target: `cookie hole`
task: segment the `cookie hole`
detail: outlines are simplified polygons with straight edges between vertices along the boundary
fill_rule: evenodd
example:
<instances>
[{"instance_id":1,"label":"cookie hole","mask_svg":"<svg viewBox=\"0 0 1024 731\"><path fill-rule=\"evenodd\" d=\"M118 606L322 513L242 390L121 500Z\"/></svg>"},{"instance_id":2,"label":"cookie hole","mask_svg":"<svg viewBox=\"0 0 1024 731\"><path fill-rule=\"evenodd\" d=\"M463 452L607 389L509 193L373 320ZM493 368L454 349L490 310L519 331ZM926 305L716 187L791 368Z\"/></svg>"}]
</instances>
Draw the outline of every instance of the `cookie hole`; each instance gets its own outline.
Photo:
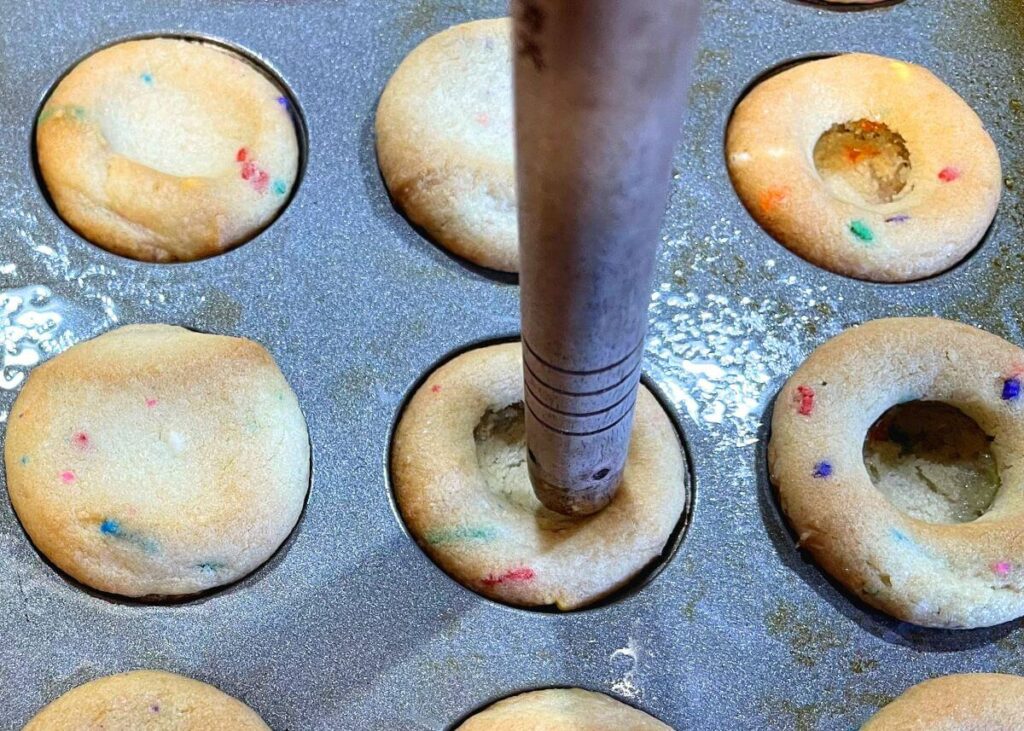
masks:
<instances>
[{"instance_id":1,"label":"cookie hole","mask_svg":"<svg viewBox=\"0 0 1024 731\"><path fill-rule=\"evenodd\" d=\"M525 406L521 401L488 410L481 415L473 431L476 461L489 492L508 509L527 512L536 517L540 528L556 527L563 535L588 520L565 516L545 508L533 493L526 461L536 459L525 445ZM655 398L670 420L682 449L685 468L685 504L679 520L669 536L662 551L620 588L593 603L572 610L560 610L555 605L539 606L522 606L504 603L478 593L479 600L520 612L548 615L564 615L599 610L631 597L652 582L668 565L682 544L691 523L696 497L692 458L687 441L670 402L650 378L642 373L641 381ZM503 343L518 341L518 337L502 337L478 341L457 349L433 363L406 393L393 419L385 459L386 479L393 513L407 538L420 549L424 558L440 569L407 525L395 491L393 470L396 432L411 400L435 371L449 361L469 351ZM461 589L476 592L449 574L449 579Z\"/></svg>"},{"instance_id":2,"label":"cookie hole","mask_svg":"<svg viewBox=\"0 0 1024 731\"><path fill-rule=\"evenodd\" d=\"M145 33L118 38L94 49L77 59L56 78L40 99L30 134L29 147L34 175L40 193L58 218L75 233L105 253L124 261L166 265L185 264L217 257L249 243L271 228L289 207L304 179L309 151L308 129L300 103L283 76L264 59L242 47L225 40L200 34L178 33ZM280 204L262 227L250 232L248 236L215 253L180 259L155 261L114 251L98 241L91 240L67 221L57 209L41 170L36 145L37 130L46 105L56 89L68 75L95 54L127 42L162 38L187 41L211 47L244 62L269 81L280 94L279 102L291 119L298 147L298 159L294 182L284 189ZM230 160L237 157L237 149L232 150L233 145L217 149L202 133L202 129L222 128L231 121L208 117L202 108L181 95L173 95L156 105L107 106L97 126L111 150L132 161L160 172L180 178L201 178L221 172L224 167L213 162L227 155ZM266 195L281 195L276 186L281 183L268 175ZM175 153L182 149L193 150L193 161L187 162ZM139 83L152 84L156 82L147 72L139 76ZM141 134L156 125L162 134Z\"/></svg>"},{"instance_id":3,"label":"cookie hole","mask_svg":"<svg viewBox=\"0 0 1024 731\"><path fill-rule=\"evenodd\" d=\"M1000 485L997 463L991 449L992 438L971 418L955 407L939 402L912 401L892 407L883 414L868 431L863 446L864 464L874 485L895 506L910 517L931 523L946 524L970 522L982 516L992 504Z\"/></svg>"},{"instance_id":4,"label":"cookie hole","mask_svg":"<svg viewBox=\"0 0 1024 731\"><path fill-rule=\"evenodd\" d=\"M522 401L500 409L489 409L483 416L473 431L478 465L489 491L510 506L533 516L541 530L568 530L579 523L577 519L554 512L545 507L534 494L528 472L525 427L525 407Z\"/></svg>"},{"instance_id":5,"label":"cookie hole","mask_svg":"<svg viewBox=\"0 0 1024 731\"><path fill-rule=\"evenodd\" d=\"M814 165L824 184L834 196L842 200L858 204L879 205L891 203L909 192L908 182L911 170L910 154L903 137L883 123L866 119L860 119L834 125L823 133L816 142L813 152Z\"/></svg>"}]
</instances>

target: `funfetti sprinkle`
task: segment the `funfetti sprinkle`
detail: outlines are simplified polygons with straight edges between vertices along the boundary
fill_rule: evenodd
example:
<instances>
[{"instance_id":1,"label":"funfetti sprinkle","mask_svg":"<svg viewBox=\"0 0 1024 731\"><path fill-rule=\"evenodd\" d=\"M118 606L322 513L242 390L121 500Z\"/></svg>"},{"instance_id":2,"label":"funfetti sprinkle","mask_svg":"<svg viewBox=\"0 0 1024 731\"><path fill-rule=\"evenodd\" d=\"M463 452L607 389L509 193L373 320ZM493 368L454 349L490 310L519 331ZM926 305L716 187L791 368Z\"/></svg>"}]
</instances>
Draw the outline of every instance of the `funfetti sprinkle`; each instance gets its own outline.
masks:
<instances>
[{"instance_id":1,"label":"funfetti sprinkle","mask_svg":"<svg viewBox=\"0 0 1024 731\"><path fill-rule=\"evenodd\" d=\"M817 479L828 479L833 473L833 467L831 463L827 461L821 461L815 465L812 474L813 477Z\"/></svg>"}]
</instances>

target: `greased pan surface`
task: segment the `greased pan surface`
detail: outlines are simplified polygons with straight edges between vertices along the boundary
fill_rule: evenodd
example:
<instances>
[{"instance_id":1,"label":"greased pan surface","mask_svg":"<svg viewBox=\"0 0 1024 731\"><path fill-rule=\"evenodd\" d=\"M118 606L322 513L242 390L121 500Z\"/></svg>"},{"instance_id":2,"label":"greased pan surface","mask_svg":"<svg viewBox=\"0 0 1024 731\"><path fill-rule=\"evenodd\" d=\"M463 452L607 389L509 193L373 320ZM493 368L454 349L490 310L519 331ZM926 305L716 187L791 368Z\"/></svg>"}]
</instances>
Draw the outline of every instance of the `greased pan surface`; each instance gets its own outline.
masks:
<instances>
[{"instance_id":1,"label":"greased pan surface","mask_svg":"<svg viewBox=\"0 0 1024 731\"><path fill-rule=\"evenodd\" d=\"M390 204L373 155L373 116L379 94L397 64L420 40L455 23L506 13L504 2L393 0L386 2L90 2L0 2L0 298L5 337L0 406L6 412L32 363L120 324L153 321L252 338L268 346L297 393L310 427L313 455L312 493L296 533L267 566L230 588L197 600L167 606L131 604L88 593L52 569L29 544L6 499L0 505L0 728L16 729L58 694L97 676L142 666L173 671L209 682L249 703L275 729L448 729L477 707L519 690L572 684L610 693L681 729L844 729L856 726L908 686L937 674L978 670L1024 673L1024 635L1018 622L982 631L940 632L900 624L852 601L795 551L766 484L764 446L772 399L787 376L817 344L851 324L882 316L933 313L977 325L1021 344L1021 212L1024 57L1019 0L914 0L863 12L837 12L783 0L707 0L685 135L679 144L652 305L646 371L673 408L687 439L696 487L695 511L685 540L666 568L641 590L598 609L560 616L505 608L461 588L434 566L406 535L392 507L386 468L389 433L406 394L433 364L470 343L513 334L518 326L517 288L464 267L423 239ZM751 80L786 60L849 50L897 56L929 66L978 110L999 148L1008 182L994 227L976 254L950 272L914 285L878 285L850 280L812 267L770 239L741 207L724 168L723 137L730 110ZM229 253L198 263L159 266L118 258L78 238L51 210L32 170L33 121L47 89L79 58L118 39L146 34L194 34L223 40L269 62L293 91L310 133L305 175L288 209L263 235Z\"/></svg>"}]
</instances>

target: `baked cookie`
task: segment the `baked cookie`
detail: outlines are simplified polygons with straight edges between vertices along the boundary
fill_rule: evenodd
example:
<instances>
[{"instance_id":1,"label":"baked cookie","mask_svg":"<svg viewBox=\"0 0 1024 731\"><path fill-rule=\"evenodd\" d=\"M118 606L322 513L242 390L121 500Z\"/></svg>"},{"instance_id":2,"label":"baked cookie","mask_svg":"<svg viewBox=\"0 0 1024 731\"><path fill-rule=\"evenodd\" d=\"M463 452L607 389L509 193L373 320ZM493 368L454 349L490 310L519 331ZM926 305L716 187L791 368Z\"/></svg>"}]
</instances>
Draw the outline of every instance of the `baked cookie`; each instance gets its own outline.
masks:
<instances>
[{"instance_id":1,"label":"baked cookie","mask_svg":"<svg viewBox=\"0 0 1024 731\"><path fill-rule=\"evenodd\" d=\"M404 59L386 86L379 103L376 118L377 155L384 180L392 196L411 221L420 226L443 247L479 265L507 272L518 271L518 245L510 43L511 24L507 17L457 25L425 40Z\"/></svg>"},{"instance_id":2,"label":"baked cookie","mask_svg":"<svg viewBox=\"0 0 1024 731\"><path fill-rule=\"evenodd\" d=\"M637 574L663 554L688 502L688 475L679 438L667 414L646 388L639 388L632 440L622 484L612 502L598 514L577 519L546 510L534 495L526 467L521 350L519 342L472 349L443 365L427 378L404 409L394 437L391 460L395 499L407 526L418 543L451 576L474 591L503 602L526 607L550 606L569 611L596 602L628 584Z\"/></svg>"},{"instance_id":3,"label":"baked cookie","mask_svg":"<svg viewBox=\"0 0 1024 731\"><path fill-rule=\"evenodd\" d=\"M137 731L141 729L156 731L269 731L269 727L246 705L208 684L170 673L150 670L139 670L93 680L66 693L45 707L24 727L23 731Z\"/></svg>"},{"instance_id":4,"label":"baked cookie","mask_svg":"<svg viewBox=\"0 0 1024 731\"><path fill-rule=\"evenodd\" d=\"M246 339L202 334L166 325L125 326L73 347L32 371L12 408L7 430L5 457L8 490L15 511L36 547L60 569L94 589L127 596L154 598L195 594L239 579L266 561L287 537L300 516L309 484L310 451L306 427L297 399L265 348Z\"/></svg>"},{"instance_id":5,"label":"baked cookie","mask_svg":"<svg viewBox=\"0 0 1024 731\"><path fill-rule=\"evenodd\" d=\"M969 628L995 625L1024 615L1024 498L1024 402L1021 385L1024 374L1024 351L998 337L969 326L935 318L896 318L873 321L846 331L817 348L786 383L775 402L768 456L771 479L778 489L781 506L800 543L831 576L865 602L902 620L930 627ZM862 451L866 432L891 406L908 401L942 402L960 410L987 434L1001 486L986 512L976 519L965 515L966 522L931 522L937 518L926 510L914 517L896 507L872 484Z\"/></svg>"},{"instance_id":6,"label":"baked cookie","mask_svg":"<svg viewBox=\"0 0 1024 731\"><path fill-rule=\"evenodd\" d=\"M471 717L458 727L458 731L671 731L670 727L645 713L603 694L575 688L563 689L550 689L528 692L501 700Z\"/></svg>"},{"instance_id":7,"label":"baked cookie","mask_svg":"<svg viewBox=\"0 0 1024 731\"><path fill-rule=\"evenodd\" d=\"M949 675L925 681L911 688L876 714L861 727L861 731L1018 731L1024 727L1024 678L1002 674L977 673Z\"/></svg>"},{"instance_id":8,"label":"baked cookie","mask_svg":"<svg viewBox=\"0 0 1024 731\"><path fill-rule=\"evenodd\" d=\"M993 220L1001 193L1002 177L999 156L980 119L960 97L925 68L901 61L867 54L848 54L799 64L759 83L738 105L728 126L726 146L729 172L741 200L754 218L778 241L812 263L847 276L883 282L909 281L938 273L956 264L979 243Z\"/></svg>"},{"instance_id":9,"label":"baked cookie","mask_svg":"<svg viewBox=\"0 0 1024 731\"><path fill-rule=\"evenodd\" d=\"M90 55L71 70L47 99L36 123L36 151L42 179L60 216L83 237L116 254L152 262L188 261L215 255L246 241L267 225L284 205L296 181L300 149L287 95L243 57L218 44L180 39L158 38L120 43Z\"/></svg>"}]
</instances>

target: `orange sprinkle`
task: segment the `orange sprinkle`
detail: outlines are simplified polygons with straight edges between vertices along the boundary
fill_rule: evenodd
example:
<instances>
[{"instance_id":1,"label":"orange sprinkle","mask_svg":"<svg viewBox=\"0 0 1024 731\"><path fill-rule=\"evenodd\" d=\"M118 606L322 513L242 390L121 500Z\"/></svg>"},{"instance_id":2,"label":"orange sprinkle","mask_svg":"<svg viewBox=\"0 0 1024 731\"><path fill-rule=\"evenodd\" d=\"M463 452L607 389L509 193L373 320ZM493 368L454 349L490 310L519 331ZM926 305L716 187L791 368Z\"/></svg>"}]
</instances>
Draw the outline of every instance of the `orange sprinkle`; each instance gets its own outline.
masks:
<instances>
[{"instance_id":1,"label":"orange sprinkle","mask_svg":"<svg viewBox=\"0 0 1024 731\"><path fill-rule=\"evenodd\" d=\"M767 189L760 195L759 202L762 212L769 213L778 207L787 197L789 193L789 188L784 188L773 187Z\"/></svg>"},{"instance_id":2,"label":"orange sprinkle","mask_svg":"<svg viewBox=\"0 0 1024 731\"><path fill-rule=\"evenodd\" d=\"M845 153L849 163L856 165L863 157L868 159L879 156L880 152L877 148L871 147L847 147Z\"/></svg>"}]
</instances>

